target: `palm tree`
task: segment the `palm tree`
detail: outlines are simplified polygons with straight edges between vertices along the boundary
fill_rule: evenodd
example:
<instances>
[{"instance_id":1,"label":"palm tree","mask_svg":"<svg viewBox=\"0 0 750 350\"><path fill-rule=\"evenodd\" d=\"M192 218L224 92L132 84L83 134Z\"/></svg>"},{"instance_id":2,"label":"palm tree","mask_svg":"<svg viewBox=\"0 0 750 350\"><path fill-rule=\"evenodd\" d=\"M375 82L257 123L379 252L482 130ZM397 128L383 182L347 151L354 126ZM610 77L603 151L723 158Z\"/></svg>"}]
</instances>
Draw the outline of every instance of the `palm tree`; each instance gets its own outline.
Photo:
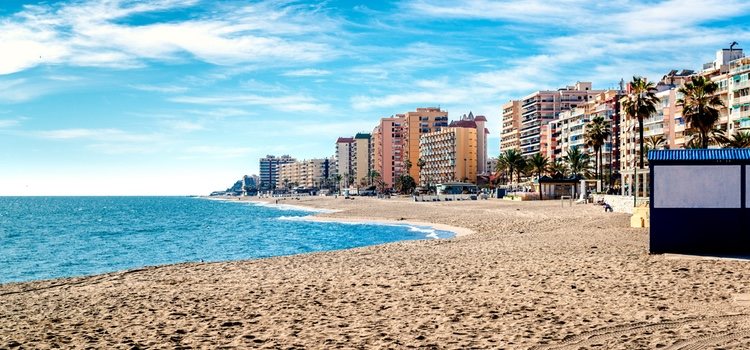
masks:
<instances>
[{"instance_id":1,"label":"palm tree","mask_svg":"<svg viewBox=\"0 0 750 350\"><path fill-rule=\"evenodd\" d=\"M639 124L640 146L640 168L644 168L644 138L643 134L644 130L643 124L644 120L656 112L656 106L661 101L655 96L656 89L653 83L647 82L645 78L634 76L632 82L630 83L631 93L627 95L622 107L626 114L632 118L637 118Z\"/></svg>"},{"instance_id":2,"label":"palm tree","mask_svg":"<svg viewBox=\"0 0 750 350\"><path fill-rule=\"evenodd\" d=\"M515 149L509 149L500 155L499 159L499 163L504 163L509 170L512 183L512 176L514 172L523 169L519 169L525 167L525 160L519 151ZM520 176L521 172L518 172L518 182L520 182Z\"/></svg>"},{"instance_id":3,"label":"palm tree","mask_svg":"<svg viewBox=\"0 0 750 350\"><path fill-rule=\"evenodd\" d=\"M410 168L411 170L412 165L411 161L408 159L404 161L404 167L406 168L406 172L407 174L410 173Z\"/></svg>"},{"instance_id":4,"label":"palm tree","mask_svg":"<svg viewBox=\"0 0 750 350\"><path fill-rule=\"evenodd\" d=\"M719 119L719 108L725 106L716 93L719 85L707 78L702 76L693 76L690 81L678 90L684 96L676 102L683 105L683 116L693 129L697 129L700 134L700 138L701 148L707 148L710 142L710 138L709 134Z\"/></svg>"},{"instance_id":5,"label":"palm tree","mask_svg":"<svg viewBox=\"0 0 750 350\"><path fill-rule=\"evenodd\" d=\"M375 169L369 171L368 175L370 182L370 186L374 185L373 184L373 179L374 179L380 176L380 175Z\"/></svg>"},{"instance_id":6,"label":"palm tree","mask_svg":"<svg viewBox=\"0 0 750 350\"><path fill-rule=\"evenodd\" d=\"M750 148L750 132L738 131L729 138L728 138L724 144L724 148Z\"/></svg>"},{"instance_id":7,"label":"palm tree","mask_svg":"<svg viewBox=\"0 0 750 350\"><path fill-rule=\"evenodd\" d=\"M586 126L585 136L586 144L593 147L595 155L596 165L596 178L600 180L601 170L600 172L601 167L602 147L605 143L612 133L609 125L602 116L596 116Z\"/></svg>"},{"instance_id":8,"label":"palm tree","mask_svg":"<svg viewBox=\"0 0 750 350\"><path fill-rule=\"evenodd\" d=\"M590 158L589 154L583 152L577 147L572 147L568 149L567 154L565 158L570 168L570 170L573 176L576 177L580 175L585 177L586 172L589 170Z\"/></svg>"},{"instance_id":9,"label":"palm tree","mask_svg":"<svg viewBox=\"0 0 750 350\"><path fill-rule=\"evenodd\" d=\"M426 161L422 158L418 158L417 165L419 169L419 178L420 186L422 183L422 170L426 164Z\"/></svg>"},{"instance_id":10,"label":"palm tree","mask_svg":"<svg viewBox=\"0 0 750 350\"><path fill-rule=\"evenodd\" d=\"M507 176L506 175L506 171L509 169L509 165L504 159L504 153L498 156L498 159L495 170L497 174L503 173L503 177ZM506 179L506 185L507 183L507 177Z\"/></svg>"},{"instance_id":11,"label":"palm tree","mask_svg":"<svg viewBox=\"0 0 750 350\"><path fill-rule=\"evenodd\" d=\"M666 147L666 138L662 135L654 135L647 137L645 141L647 149L650 150L661 149L665 147Z\"/></svg>"},{"instance_id":12,"label":"palm tree","mask_svg":"<svg viewBox=\"0 0 750 350\"><path fill-rule=\"evenodd\" d=\"M537 174L537 178L541 178L542 174L547 172L549 167L549 160L547 156L540 154L542 153L537 153L530 157L529 157L527 161L530 166L532 171Z\"/></svg>"},{"instance_id":13,"label":"palm tree","mask_svg":"<svg viewBox=\"0 0 750 350\"><path fill-rule=\"evenodd\" d=\"M335 181L337 190L339 190L338 191L340 195L340 184L343 178L341 174L335 174L333 177Z\"/></svg>"},{"instance_id":14,"label":"palm tree","mask_svg":"<svg viewBox=\"0 0 750 350\"><path fill-rule=\"evenodd\" d=\"M517 164L515 168L517 176L517 183L520 183L520 179L522 175L524 176L528 176L531 170L531 167L529 163L526 158L522 157L521 157Z\"/></svg>"},{"instance_id":15,"label":"palm tree","mask_svg":"<svg viewBox=\"0 0 750 350\"><path fill-rule=\"evenodd\" d=\"M562 159L558 158L549 166L549 170L554 174L558 174L559 173L563 178L567 177L568 169L567 163Z\"/></svg>"}]
</instances>

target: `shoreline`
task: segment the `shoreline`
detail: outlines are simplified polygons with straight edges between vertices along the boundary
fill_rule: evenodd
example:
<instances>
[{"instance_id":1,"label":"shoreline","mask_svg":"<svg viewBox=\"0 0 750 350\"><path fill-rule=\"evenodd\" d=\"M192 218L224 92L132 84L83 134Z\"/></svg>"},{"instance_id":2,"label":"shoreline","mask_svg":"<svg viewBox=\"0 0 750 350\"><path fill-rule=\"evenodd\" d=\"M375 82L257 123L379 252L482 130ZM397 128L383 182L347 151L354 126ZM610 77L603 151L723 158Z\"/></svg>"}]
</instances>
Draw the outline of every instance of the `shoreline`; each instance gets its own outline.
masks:
<instances>
[{"instance_id":1,"label":"shoreline","mask_svg":"<svg viewBox=\"0 0 750 350\"><path fill-rule=\"evenodd\" d=\"M316 222L366 224L406 226L416 226L427 227L441 231L447 231L453 233L453 237L440 239L450 239L468 236L476 232L469 228L432 222L410 220L402 219L385 219L372 217L340 216L321 216L321 214L334 214L345 215L345 211L331 208L323 209L314 207L307 205L303 202L297 204L275 203L278 198L286 201L286 197L277 198L237 197L222 197L222 199L212 199L206 196L205 199L218 200L224 200L230 202L248 202L273 208L288 208L292 210L297 210L310 212L314 214L305 217L301 217L300 220ZM317 197L299 197L314 200ZM231 198L238 198L236 201ZM287 197L293 199L297 197Z\"/></svg>"}]
</instances>

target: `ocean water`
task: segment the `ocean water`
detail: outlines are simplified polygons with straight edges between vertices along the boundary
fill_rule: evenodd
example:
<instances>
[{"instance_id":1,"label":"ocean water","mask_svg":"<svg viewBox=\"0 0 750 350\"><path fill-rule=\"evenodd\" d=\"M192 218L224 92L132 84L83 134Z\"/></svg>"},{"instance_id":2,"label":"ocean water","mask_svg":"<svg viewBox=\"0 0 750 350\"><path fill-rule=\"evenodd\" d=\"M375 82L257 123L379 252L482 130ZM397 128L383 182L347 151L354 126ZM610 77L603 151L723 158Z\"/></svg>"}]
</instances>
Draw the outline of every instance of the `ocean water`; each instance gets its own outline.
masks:
<instances>
[{"instance_id":1,"label":"ocean water","mask_svg":"<svg viewBox=\"0 0 750 350\"><path fill-rule=\"evenodd\" d=\"M155 265L185 262L239 260L350 248L406 240L443 238L452 237L452 233L424 227L392 225L315 222L303 220L312 212L289 206L265 206L247 202L211 200L185 197L0 197L0 283L24 281L95 274Z\"/></svg>"}]
</instances>

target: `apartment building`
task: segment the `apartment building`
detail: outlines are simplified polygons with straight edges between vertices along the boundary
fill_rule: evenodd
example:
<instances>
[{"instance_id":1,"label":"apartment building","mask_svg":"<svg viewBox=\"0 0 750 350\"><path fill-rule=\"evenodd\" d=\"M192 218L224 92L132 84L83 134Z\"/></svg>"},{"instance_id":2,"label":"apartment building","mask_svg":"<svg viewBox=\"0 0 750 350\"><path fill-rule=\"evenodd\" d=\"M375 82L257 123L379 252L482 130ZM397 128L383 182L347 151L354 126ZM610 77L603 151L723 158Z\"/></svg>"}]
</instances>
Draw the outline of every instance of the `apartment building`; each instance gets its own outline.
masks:
<instances>
[{"instance_id":1,"label":"apartment building","mask_svg":"<svg viewBox=\"0 0 750 350\"><path fill-rule=\"evenodd\" d=\"M406 119L404 114L398 114L394 116L386 118L381 118L379 124L373 129L373 167L380 175L387 187L391 187L395 184L395 179L406 171L404 164L406 158ZM417 163L414 163L415 168Z\"/></svg>"},{"instance_id":2,"label":"apartment building","mask_svg":"<svg viewBox=\"0 0 750 350\"><path fill-rule=\"evenodd\" d=\"M342 178L339 186L344 187L349 187L354 182L355 172L355 166L356 146L354 138L350 137L339 137L336 142L336 149L335 153L336 161L336 171Z\"/></svg>"},{"instance_id":3,"label":"apartment building","mask_svg":"<svg viewBox=\"0 0 750 350\"><path fill-rule=\"evenodd\" d=\"M699 75L709 78L719 86L718 95L724 104L724 107L719 110L719 119L717 127L726 132L728 136L734 133L739 126L742 112L741 105L734 109L735 95L735 91L740 98L742 87L742 75L746 77L750 69L743 69L742 59L745 57L742 49L735 49L732 47L727 49L721 49L716 51L714 60L704 64Z\"/></svg>"},{"instance_id":4,"label":"apartment building","mask_svg":"<svg viewBox=\"0 0 750 350\"><path fill-rule=\"evenodd\" d=\"M354 159L352 162L354 181L353 185L358 186L368 184L370 171L372 168L371 164L372 162L371 158L372 138L371 134L367 133L357 133L354 138Z\"/></svg>"},{"instance_id":5,"label":"apartment building","mask_svg":"<svg viewBox=\"0 0 750 350\"><path fill-rule=\"evenodd\" d=\"M438 131L422 135L420 139L420 157L425 160L425 165L421 171L420 184L433 184L457 181L464 181L476 183L477 175L477 127L469 127L451 126Z\"/></svg>"},{"instance_id":6,"label":"apartment building","mask_svg":"<svg viewBox=\"0 0 750 350\"><path fill-rule=\"evenodd\" d=\"M529 156L540 152L541 148L542 132L542 127L557 118L558 114L563 111L569 110L585 103L596 94L604 92L600 90L592 90L592 82L577 82L575 85L562 88L552 91L538 91L528 95L521 100L521 119L519 133L520 147L522 155Z\"/></svg>"},{"instance_id":7,"label":"apartment building","mask_svg":"<svg viewBox=\"0 0 750 350\"><path fill-rule=\"evenodd\" d=\"M424 108L419 108L415 111L407 113L403 115L404 120L402 124L404 128L404 154L405 152L404 162L408 159L411 164L411 168L409 169L409 173L415 180L419 178L419 170L417 166L419 158L420 136L429 132L439 131L443 128L448 126L448 112L435 107L428 107Z\"/></svg>"},{"instance_id":8,"label":"apartment building","mask_svg":"<svg viewBox=\"0 0 750 350\"><path fill-rule=\"evenodd\" d=\"M741 57L731 62L730 67L727 88L728 96L727 100L728 116L730 123L732 129L747 131L750 129L750 57Z\"/></svg>"},{"instance_id":9,"label":"apartment building","mask_svg":"<svg viewBox=\"0 0 750 350\"><path fill-rule=\"evenodd\" d=\"M519 132L521 124L521 100L513 100L506 103L502 106L500 145L500 151L501 153L511 149L520 149L520 132Z\"/></svg>"},{"instance_id":10,"label":"apartment building","mask_svg":"<svg viewBox=\"0 0 750 350\"><path fill-rule=\"evenodd\" d=\"M594 166L596 162L594 149L587 144L586 133L588 125L594 118L602 117L612 132L612 136L601 148L602 163L601 168L602 173L613 174L619 172L619 120L618 116L619 106L619 99L624 95L621 90L608 90L593 96L585 103L572 109L561 112L556 120L551 121L547 126L542 128L542 149L551 160L563 159L571 148L577 148L591 155L591 165Z\"/></svg>"},{"instance_id":11,"label":"apartment building","mask_svg":"<svg viewBox=\"0 0 750 350\"><path fill-rule=\"evenodd\" d=\"M279 168L279 173L276 185L276 188L283 189L290 189L299 187L306 188L318 188L325 184L330 174L332 159L313 159L281 164Z\"/></svg>"},{"instance_id":12,"label":"apartment building","mask_svg":"<svg viewBox=\"0 0 750 350\"><path fill-rule=\"evenodd\" d=\"M270 190L276 188L280 166L284 164L296 162L296 160L288 155L284 155L280 157L277 157L273 155L268 155L264 158L259 158L260 180L260 190Z\"/></svg>"},{"instance_id":13,"label":"apartment building","mask_svg":"<svg viewBox=\"0 0 750 350\"><path fill-rule=\"evenodd\" d=\"M488 175L487 157L487 137L490 133L486 127L487 118L480 115L475 117L471 111L468 115L464 114L458 121L452 121L449 125L449 127L467 128L472 128L476 130L476 144L475 146L477 155L476 158L476 167L478 175Z\"/></svg>"}]
</instances>

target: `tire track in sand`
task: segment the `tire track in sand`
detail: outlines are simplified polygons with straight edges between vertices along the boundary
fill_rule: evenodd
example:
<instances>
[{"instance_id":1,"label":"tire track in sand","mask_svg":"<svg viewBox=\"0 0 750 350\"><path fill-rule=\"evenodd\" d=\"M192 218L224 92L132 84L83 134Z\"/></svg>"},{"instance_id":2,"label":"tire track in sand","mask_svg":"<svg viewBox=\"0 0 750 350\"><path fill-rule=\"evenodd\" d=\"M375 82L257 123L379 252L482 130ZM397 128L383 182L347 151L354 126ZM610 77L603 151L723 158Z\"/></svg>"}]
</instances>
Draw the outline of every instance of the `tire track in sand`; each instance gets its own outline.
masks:
<instances>
[{"instance_id":1,"label":"tire track in sand","mask_svg":"<svg viewBox=\"0 0 750 350\"><path fill-rule=\"evenodd\" d=\"M728 315L708 317L696 317L653 323L640 322L631 324L608 327L586 332L563 339L559 344L551 344L539 345L529 348L534 350L553 349L576 349L584 346L606 341L613 338L637 332L654 331L673 328L693 323L716 321L724 321L747 320L750 315L746 314L737 314L735 315ZM738 337L743 335L739 332ZM686 346L691 344L685 343ZM699 339L695 341L703 341Z\"/></svg>"}]
</instances>

